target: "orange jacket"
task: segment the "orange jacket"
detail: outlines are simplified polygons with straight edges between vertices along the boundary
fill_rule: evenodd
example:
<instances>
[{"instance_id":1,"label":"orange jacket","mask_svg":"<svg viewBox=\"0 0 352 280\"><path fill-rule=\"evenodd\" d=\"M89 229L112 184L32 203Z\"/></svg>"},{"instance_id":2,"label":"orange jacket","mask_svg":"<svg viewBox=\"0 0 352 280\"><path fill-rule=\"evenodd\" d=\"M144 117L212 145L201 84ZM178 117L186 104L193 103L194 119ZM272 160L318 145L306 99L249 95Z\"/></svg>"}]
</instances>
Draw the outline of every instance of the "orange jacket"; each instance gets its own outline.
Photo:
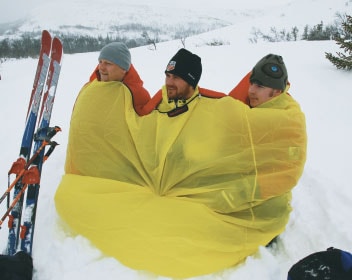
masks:
<instances>
[{"instance_id":1,"label":"orange jacket","mask_svg":"<svg viewBox=\"0 0 352 280\"><path fill-rule=\"evenodd\" d=\"M248 72L236 86L230 91L228 95L236 99L241 101L246 104L249 105L248 91L250 84L249 77L250 79L251 72L252 71Z\"/></svg>"}]
</instances>

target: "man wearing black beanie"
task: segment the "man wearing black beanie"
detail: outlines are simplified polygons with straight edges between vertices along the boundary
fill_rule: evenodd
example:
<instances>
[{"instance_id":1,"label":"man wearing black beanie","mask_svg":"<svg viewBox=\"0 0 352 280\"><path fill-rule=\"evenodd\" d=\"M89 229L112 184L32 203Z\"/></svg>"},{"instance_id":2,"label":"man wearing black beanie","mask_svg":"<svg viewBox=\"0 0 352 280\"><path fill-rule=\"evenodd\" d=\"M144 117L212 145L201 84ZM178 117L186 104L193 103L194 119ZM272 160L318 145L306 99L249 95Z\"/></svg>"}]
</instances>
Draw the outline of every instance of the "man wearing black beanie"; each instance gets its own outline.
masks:
<instances>
[{"instance_id":1,"label":"man wearing black beanie","mask_svg":"<svg viewBox=\"0 0 352 280\"><path fill-rule=\"evenodd\" d=\"M165 74L165 84L162 89L162 97L160 95L156 98L162 98L162 100L157 107L157 110L161 113L166 113L171 117L176 116L187 111L188 111L188 104L198 96L200 96L198 85L202 72L202 66L200 57L183 48L182 48L171 58L166 67Z\"/></svg>"},{"instance_id":2,"label":"man wearing black beanie","mask_svg":"<svg viewBox=\"0 0 352 280\"><path fill-rule=\"evenodd\" d=\"M171 59L168 64L165 71L166 77L166 83L168 91L168 95L170 99L178 98L182 98L187 99L191 96L199 81L201 76L202 70L201 58L185 49L180 49ZM183 86L180 88L176 87L180 83L177 83L178 78L181 78ZM184 82L185 82L189 85L187 87Z\"/></svg>"}]
</instances>

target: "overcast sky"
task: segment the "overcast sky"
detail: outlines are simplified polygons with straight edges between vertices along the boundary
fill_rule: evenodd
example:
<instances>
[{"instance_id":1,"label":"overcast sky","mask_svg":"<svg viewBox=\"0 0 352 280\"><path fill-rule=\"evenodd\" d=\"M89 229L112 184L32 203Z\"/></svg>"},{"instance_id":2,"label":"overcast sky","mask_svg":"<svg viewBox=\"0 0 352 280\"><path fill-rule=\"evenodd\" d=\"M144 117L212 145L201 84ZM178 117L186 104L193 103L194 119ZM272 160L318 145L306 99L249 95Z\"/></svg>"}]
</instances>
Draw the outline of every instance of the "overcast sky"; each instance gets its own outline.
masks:
<instances>
[{"instance_id":1,"label":"overcast sky","mask_svg":"<svg viewBox=\"0 0 352 280\"><path fill-rule=\"evenodd\" d=\"M18 20L19 19L26 16L27 12L33 7L37 5L41 2L45 2L42 0L0 0L0 23Z\"/></svg>"},{"instance_id":2,"label":"overcast sky","mask_svg":"<svg viewBox=\"0 0 352 280\"><path fill-rule=\"evenodd\" d=\"M102 4L114 2L138 3L146 5L166 5L170 6L170 12L172 12L172 8L188 8L202 10L209 8L209 9L230 8L234 9L238 7L244 8L245 7L251 8L260 7L264 5L271 5L282 2L284 0L265 0L267 1L259 0L218 0L214 1L198 0L179 0L176 2L168 2L164 0L147 0L149 1L141 0L98 0ZM29 11L33 9L39 5L54 1L54 0L0 0L0 23L9 22L23 18L27 15ZM89 6L89 1L93 1L96 2L96 0L55 0L60 5L67 5L67 7L74 2L82 2ZM290 0L294 2L298 0Z\"/></svg>"}]
</instances>

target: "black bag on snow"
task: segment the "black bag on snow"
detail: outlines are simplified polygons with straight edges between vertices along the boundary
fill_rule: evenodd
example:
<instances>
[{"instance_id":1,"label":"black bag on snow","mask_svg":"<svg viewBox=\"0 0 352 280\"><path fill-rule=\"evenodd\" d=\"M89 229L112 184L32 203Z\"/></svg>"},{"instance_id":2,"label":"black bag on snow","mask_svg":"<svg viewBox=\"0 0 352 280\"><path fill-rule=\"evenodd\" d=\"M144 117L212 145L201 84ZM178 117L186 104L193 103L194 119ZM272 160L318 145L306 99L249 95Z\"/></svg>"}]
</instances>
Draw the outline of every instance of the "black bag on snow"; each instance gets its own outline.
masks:
<instances>
[{"instance_id":1,"label":"black bag on snow","mask_svg":"<svg viewBox=\"0 0 352 280\"><path fill-rule=\"evenodd\" d=\"M33 262L31 256L21 250L12 256L6 255L0 255L0 280L32 280L33 266Z\"/></svg>"},{"instance_id":2,"label":"black bag on snow","mask_svg":"<svg viewBox=\"0 0 352 280\"><path fill-rule=\"evenodd\" d=\"M288 280L352 280L352 254L348 252L338 249L331 247L326 250L327 251L322 251L311 254L299 261L291 267L288 273Z\"/></svg>"}]
</instances>

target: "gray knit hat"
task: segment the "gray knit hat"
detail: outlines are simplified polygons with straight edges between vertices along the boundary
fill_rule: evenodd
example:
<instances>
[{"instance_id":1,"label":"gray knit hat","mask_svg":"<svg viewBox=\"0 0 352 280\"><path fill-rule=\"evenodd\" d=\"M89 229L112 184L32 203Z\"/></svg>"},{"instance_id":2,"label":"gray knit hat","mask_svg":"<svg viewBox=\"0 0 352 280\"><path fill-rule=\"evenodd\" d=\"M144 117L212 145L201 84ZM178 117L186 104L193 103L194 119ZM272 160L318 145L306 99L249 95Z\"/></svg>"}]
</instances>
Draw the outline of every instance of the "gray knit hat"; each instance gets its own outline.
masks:
<instances>
[{"instance_id":1,"label":"gray knit hat","mask_svg":"<svg viewBox=\"0 0 352 280\"><path fill-rule=\"evenodd\" d=\"M103 59L110 61L119 66L123 69L127 71L129 70L131 63L131 56L130 52L128 48L124 43L118 42L114 42L108 44L101 49L100 54L98 59L99 61Z\"/></svg>"},{"instance_id":2,"label":"gray knit hat","mask_svg":"<svg viewBox=\"0 0 352 280\"><path fill-rule=\"evenodd\" d=\"M268 54L259 61L254 67L251 74L250 79L250 83L256 83L263 86L272 88L277 89L284 90L286 87L288 79L288 75L286 67L281 56L273 54Z\"/></svg>"}]
</instances>

